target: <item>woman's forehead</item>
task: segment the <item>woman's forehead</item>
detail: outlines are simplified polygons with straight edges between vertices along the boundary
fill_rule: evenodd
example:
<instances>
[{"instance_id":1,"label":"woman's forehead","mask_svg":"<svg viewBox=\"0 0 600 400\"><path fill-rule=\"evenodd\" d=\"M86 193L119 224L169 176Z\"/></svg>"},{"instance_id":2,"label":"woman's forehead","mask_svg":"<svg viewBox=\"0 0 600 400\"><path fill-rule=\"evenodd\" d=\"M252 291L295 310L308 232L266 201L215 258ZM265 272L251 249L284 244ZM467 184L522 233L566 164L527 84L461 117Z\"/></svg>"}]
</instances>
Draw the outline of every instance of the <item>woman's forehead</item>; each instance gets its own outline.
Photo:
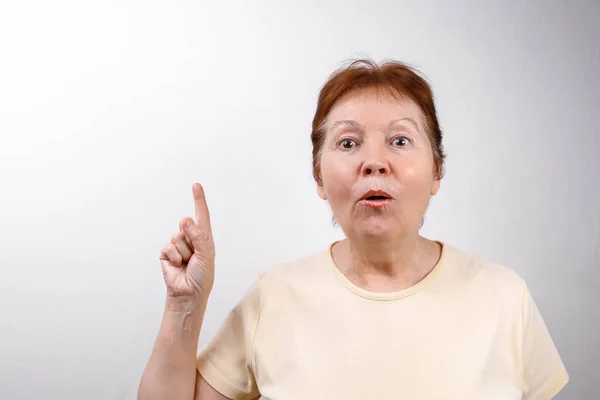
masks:
<instances>
[{"instance_id":1,"label":"woman's forehead","mask_svg":"<svg viewBox=\"0 0 600 400\"><path fill-rule=\"evenodd\" d=\"M388 125L395 122L403 121L416 123L419 129L424 115L416 103L406 96L394 96L390 94L386 95L373 91L363 91L347 94L340 98L332 108L327 119L327 125L328 129L339 126L346 121L353 121L357 124L365 126L372 125Z\"/></svg>"}]
</instances>

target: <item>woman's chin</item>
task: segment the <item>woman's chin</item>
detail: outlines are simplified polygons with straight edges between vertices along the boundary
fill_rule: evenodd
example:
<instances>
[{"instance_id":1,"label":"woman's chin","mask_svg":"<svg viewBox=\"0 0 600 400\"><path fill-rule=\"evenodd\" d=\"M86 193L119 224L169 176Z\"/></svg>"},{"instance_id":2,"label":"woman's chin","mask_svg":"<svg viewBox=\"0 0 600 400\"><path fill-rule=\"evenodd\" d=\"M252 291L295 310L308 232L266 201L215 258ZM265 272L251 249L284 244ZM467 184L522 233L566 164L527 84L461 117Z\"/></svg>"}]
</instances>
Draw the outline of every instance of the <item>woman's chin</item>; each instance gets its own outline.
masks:
<instances>
[{"instance_id":1,"label":"woman's chin","mask_svg":"<svg viewBox=\"0 0 600 400\"><path fill-rule=\"evenodd\" d=\"M373 221L365 224L359 228L359 234L363 237L368 240L374 240L385 239L390 237L394 235L394 231L389 223L384 222L380 221L376 222Z\"/></svg>"}]
</instances>

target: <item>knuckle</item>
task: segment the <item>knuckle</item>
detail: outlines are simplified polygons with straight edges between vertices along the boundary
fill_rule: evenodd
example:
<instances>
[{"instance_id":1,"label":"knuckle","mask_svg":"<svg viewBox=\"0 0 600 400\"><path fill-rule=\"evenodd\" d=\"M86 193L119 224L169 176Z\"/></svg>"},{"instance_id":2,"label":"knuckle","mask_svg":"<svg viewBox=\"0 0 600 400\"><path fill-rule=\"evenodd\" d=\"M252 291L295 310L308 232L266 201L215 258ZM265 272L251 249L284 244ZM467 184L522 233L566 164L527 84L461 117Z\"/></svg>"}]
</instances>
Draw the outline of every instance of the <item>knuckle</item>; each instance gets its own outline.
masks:
<instances>
[{"instance_id":1,"label":"knuckle","mask_svg":"<svg viewBox=\"0 0 600 400\"><path fill-rule=\"evenodd\" d=\"M177 261L180 256L180 255L176 247L173 243L172 243L168 245L168 250L169 256L172 261Z\"/></svg>"},{"instance_id":2,"label":"knuckle","mask_svg":"<svg viewBox=\"0 0 600 400\"><path fill-rule=\"evenodd\" d=\"M181 232L176 232L171 238L171 243L174 243L179 240L183 237L183 233Z\"/></svg>"},{"instance_id":3,"label":"knuckle","mask_svg":"<svg viewBox=\"0 0 600 400\"><path fill-rule=\"evenodd\" d=\"M185 242L178 242L177 245L179 252L182 256L185 261L191 255L191 251L190 249Z\"/></svg>"},{"instance_id":4,"label":"knuckle","mask_svg":"<svg viewBox=\"0 0 600 400\"><path fill-rule=\"evenodd\" d=\"M204 242L210 242L211 240L211 234L205 231L200 231L198 234L198 239Z\"/></svg>"},{"instance_id":5,"label":"knuckle","mask_svg":"<svg viewBox=\"0 0 600 400\"><path fill-rule=\"evenodd\" d=\"M164 260L168 259L167 250L166 252L166 247L163 247L160 252L160 254L159 259Z\"/></svg>"},{"instance_id":6,"label":"knuckle","mask_svg":"<svg viewBox=\"0 0 600 400\"><path fill-rule=\"evenodd\" d=\"M174 245L173 246L174 250L173 251L176 258L177 256L177 259L181 259L182 257L182 256L178 248Z\"/></svg>"}]
</instances>

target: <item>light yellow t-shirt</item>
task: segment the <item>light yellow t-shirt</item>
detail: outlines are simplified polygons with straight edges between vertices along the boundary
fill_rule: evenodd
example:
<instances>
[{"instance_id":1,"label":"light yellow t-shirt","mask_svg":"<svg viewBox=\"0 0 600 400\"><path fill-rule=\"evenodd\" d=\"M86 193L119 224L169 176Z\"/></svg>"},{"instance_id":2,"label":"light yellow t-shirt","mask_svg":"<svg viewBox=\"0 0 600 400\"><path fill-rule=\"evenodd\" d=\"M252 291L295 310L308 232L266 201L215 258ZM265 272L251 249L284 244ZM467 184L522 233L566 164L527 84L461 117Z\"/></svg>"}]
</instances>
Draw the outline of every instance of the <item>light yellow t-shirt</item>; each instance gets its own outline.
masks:
<instances>
[{"instance_id":1,"label":"light yellow t-shirt","mask_svg":"<svg viewBox=\"0 0 600 400\"><path fill-rule=\"evenodd\" d=\"M391 293L375 293L360 288L347 279L333 263L329 246L326 250L299 260L275 266L266 271L231 312L214 338L198 353L197 366L200 373L217 391L232 399L251 399L261 395L268 400L323 399L426 399L549 400L568 382L568 375L539 312L523 280L513 270L474 257L444 243L440 261L424 279L408 289Z\"/></svg>"}]
</instances>

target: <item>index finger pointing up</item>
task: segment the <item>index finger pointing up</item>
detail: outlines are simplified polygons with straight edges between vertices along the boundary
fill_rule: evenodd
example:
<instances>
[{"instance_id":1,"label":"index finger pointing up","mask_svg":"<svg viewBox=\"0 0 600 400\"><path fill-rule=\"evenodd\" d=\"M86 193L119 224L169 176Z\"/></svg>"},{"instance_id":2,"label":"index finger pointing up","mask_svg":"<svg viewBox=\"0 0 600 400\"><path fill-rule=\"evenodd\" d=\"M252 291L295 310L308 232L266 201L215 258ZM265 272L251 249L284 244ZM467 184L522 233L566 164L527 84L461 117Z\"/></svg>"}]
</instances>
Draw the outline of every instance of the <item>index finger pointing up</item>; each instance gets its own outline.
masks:
<instances>
[{"instance_id":1,"label":"index finger pointing up","mask_svg":"<svg viewBox=\"0 0 600 400\"><path fill-rule=\"evenodd\" d=\"M193 195L194 197L195 209L196 225L200 228L204 230L211 230L210 221L210 217L204 191L202 186L198 183L194 183L192 186Z\"/></svg>"}]
</instances>

